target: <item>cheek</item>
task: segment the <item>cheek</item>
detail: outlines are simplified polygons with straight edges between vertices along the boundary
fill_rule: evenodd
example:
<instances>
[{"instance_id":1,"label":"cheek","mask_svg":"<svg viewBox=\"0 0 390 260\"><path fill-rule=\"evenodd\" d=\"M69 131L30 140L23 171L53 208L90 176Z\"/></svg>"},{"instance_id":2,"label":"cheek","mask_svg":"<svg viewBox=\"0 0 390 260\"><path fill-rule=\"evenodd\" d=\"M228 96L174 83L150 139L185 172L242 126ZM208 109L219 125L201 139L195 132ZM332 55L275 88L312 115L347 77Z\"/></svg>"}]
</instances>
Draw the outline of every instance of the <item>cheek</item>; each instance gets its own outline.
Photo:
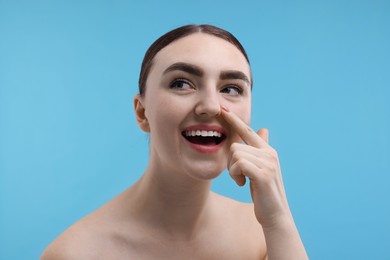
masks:
<instances>
[{"instance_id":1,"label":"cheek","mask_svg":"<svg viewBox=\"0 0 390 260\"><path fill-rule=\"evenodd\" d=\"M174 120L174 116L170 107L166 106L159 108L156 103L156 105L151 111L149 119L149 123L151 128L151 134L165 133L171 130L167 129L173 124Z\"/></svg>"},{"instance_id":2,"label":"cheek","mask_svg":"<svg viewBox=\"0 0 390 260\"><path fill-rule=\"evenodd\" d=\"M153 99L150 103L148 116L149 122L151 129L151 135L154 131L156 135L165 135L176 129L178 129L178 125L182 119L182 109L180 109L180 104L169 98L161 94L158 98Z\"/></svg>"},{"instance_id":3,"label":"cheek","mask_svg":"<svg viewBox=\"0 0 390 260\"><path fill-rule=\"evenodd\" d=\"M244 122L248 125L250 124L251 114L251 107L250 102L246 103L241 103L241 104L236 106L232 109L231 110Z\"/></svg>"}]
</instances>

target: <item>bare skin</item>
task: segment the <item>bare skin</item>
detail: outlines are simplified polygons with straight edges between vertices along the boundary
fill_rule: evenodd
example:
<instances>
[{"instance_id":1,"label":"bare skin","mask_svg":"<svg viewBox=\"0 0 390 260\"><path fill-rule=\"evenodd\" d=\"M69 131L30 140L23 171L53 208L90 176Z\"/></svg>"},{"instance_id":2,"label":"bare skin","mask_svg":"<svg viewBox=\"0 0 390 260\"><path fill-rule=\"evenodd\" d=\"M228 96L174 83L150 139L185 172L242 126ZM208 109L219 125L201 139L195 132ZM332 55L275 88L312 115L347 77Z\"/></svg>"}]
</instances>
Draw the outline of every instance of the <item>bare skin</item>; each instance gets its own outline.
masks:
<instances>
[{"instance_id":1,"label":"bare skin","mask_svg":"<svg viewBox=\"0 0 390 260\"><path fill-rule=\"evenodd\" d=\"M250 70L249 65L237 48L225 40L202 33L187 36L172 43L160 51L156 56L147 83L146 93L144 97L137 95L133 101L138 125L144 131L150 133L150 162L142 178L127 190L99 209L69 228L47 248L40 259L254 259L308 259L289 209L283 186L277 154L268 143L268 130L262 129L257 133L248 127L251 107ZM219 126L226 133L226 139L217 150L207 153L194 149L182 135L183 130L195 125ZM217 177L226 167L238 185L243 185L246 180L250 181L253 204L241 203L219 195L210 191L211 180ZM186 64L199 69L203 72L195 75L180 69L169 69L176 63ZM233 71L245 76L236 78L220 76Z\"/></svg>"},{"instance_id":2,"label":"bare skin","mask_svg":"<svg viewBox=\"0 0 390 260\"><path fill-rule=\"evenodd\" d=\"M197 229L190 233L183 226L181 231L177 231L174 226L169 228L164 222L174 224L170 219L163 220L158 224L156 215L150 215L149 219L136 213L137 209L146 207L135 200L137 196L136 185L120 195L115 199L74 225L61 235L46 251L41 259L242 259L264 259L266 248L261 229L253 215L253 208L250 204L245 205L211 193L207 205L203 210L207 223L199 223ZM168 208L165 213L159 212L161 218L170 216ZM131 212L126 212L128 205L134 205L136 209ZM173 218L178 221L185 219L179 216ZM186 206L182 211L189 211Z\"/></svg>"}]
</instances>

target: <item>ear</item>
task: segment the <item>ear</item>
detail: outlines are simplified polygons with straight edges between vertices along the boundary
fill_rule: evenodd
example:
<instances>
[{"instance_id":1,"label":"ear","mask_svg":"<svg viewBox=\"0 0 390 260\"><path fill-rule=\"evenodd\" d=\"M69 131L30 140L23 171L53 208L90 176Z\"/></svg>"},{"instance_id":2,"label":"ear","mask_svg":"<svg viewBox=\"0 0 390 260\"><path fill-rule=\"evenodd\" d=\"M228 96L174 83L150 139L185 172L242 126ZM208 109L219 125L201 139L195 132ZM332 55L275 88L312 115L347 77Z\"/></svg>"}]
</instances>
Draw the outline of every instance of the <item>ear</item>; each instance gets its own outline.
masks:
<instances>
[{"instance_id":1,"label":"ear","mask_svg":"<svg viewBox=\"0 0 390 260\"><path fill-rule=\"evenodd\" d=\"M143 103L144 101L140 94L136 94L134 97L134 109L138 126L145 132L150 132L150 128L148 120L145 114L145 108Z\"/></svg>"}]
</instances>

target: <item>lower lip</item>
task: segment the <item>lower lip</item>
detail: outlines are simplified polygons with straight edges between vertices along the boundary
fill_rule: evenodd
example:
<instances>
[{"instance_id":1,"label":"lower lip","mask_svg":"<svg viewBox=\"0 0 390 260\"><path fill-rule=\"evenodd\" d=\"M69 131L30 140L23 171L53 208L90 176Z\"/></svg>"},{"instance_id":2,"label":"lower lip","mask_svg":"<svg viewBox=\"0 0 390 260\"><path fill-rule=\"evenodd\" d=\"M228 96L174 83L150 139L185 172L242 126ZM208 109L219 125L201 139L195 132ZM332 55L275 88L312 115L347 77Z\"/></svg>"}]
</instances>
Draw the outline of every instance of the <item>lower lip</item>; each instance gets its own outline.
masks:
<instances>
[{"instance_id":1,"label":"lower lip","mask_svg":"<svg viewBox=\"0 0 390 260\"><path fill-rule=\"evenodd\" d=\"M218 151L222 146L225 140L224 139L221 143L212 145L204 145L192 143L188 141L185 137L183 137L185 140L190 146L190 147L199 152L208 154L210 153L214 153Z\"/></svg>"}]
</instances>

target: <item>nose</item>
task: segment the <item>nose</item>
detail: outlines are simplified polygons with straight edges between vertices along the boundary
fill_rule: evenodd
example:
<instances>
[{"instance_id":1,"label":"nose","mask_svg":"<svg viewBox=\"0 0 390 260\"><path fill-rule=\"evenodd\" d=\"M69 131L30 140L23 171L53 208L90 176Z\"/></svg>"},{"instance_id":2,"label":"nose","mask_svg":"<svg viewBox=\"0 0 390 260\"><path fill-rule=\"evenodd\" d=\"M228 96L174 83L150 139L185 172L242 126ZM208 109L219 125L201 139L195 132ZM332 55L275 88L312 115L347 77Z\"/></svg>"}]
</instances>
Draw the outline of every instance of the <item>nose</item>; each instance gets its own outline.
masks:
<instances>
[{"instance_id":1,"label":"nose","mask_svg":"<svg viewBox=\"0 0 390 260\"><path fill-rule=\"evenodd\" d=\"M215 89L211 90L204 91L199 93L198 100L195 109L195 114L199 116L206 117L212 117L218 115L220 112L220 108L221 106L220 101L220 97Z\"/></svg>"}]
</instances>

